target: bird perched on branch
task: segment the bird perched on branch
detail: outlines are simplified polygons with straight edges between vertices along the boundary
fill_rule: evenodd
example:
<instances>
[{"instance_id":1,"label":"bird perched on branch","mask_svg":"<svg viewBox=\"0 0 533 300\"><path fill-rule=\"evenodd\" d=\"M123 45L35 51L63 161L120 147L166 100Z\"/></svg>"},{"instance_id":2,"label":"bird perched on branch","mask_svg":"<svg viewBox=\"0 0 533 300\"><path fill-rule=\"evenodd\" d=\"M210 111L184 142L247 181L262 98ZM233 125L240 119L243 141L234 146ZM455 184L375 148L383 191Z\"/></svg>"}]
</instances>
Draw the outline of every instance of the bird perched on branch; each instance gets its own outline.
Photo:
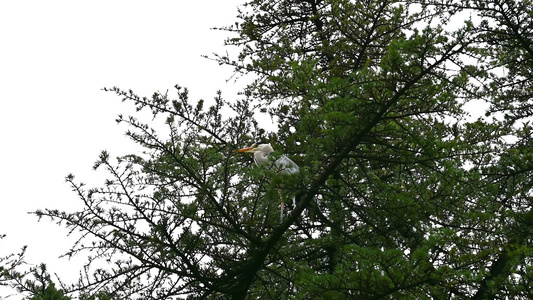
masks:
<instances>
[{"instance_id":1,"label":"bird perched on branch","mask_svg":"<svg viewBox=\"0 0 533 300\"><path fill-rule=\"evenodd\" d=\"M256 165L265 165L270 163L269 157L274 151L273 147L268 143L262 142L258 142L249 147L236 150L236 152L243 153L253 153ZM285 155L283 155L278 158L272 162L272 168L276 171L281 174L288 174L286 175L297 173L299 172L299 166ZM280 191L281 203L280 207L281 211L280 219L283 220L283 213L285 205ZM295 198L292 202L296 202ZM296 206L296 203L292 204Z\"/></svg>"}]
</instances>

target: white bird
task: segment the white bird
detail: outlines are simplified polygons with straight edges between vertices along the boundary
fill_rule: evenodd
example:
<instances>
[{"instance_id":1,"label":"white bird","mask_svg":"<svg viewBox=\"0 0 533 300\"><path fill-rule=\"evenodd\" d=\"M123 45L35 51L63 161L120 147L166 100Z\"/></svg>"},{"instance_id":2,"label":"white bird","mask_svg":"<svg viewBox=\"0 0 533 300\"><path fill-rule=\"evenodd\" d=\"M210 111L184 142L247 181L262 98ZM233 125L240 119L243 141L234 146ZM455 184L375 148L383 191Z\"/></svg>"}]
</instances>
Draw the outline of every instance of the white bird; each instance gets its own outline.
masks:
<instances>
[{"instance_id":1,"label":"white bird","mask_svg":"<svg viewBox=\"0 0 533 300\"><path fill-rule=\"evenodd\" d=\"M273 148L269 143L259 142L254 144L250 147L240 149L235 151L238 152L253 153L256 165L262 165L270 163L269 155L274 152ZM272 163L272 167L278 172L282 174L293 174L299 172L299 166L285 155L282 155ZM284 203L282 198L281 207L281 220L283 217ZM281 198L281 192L280 195Z\"/></svg>"}]
</instances>

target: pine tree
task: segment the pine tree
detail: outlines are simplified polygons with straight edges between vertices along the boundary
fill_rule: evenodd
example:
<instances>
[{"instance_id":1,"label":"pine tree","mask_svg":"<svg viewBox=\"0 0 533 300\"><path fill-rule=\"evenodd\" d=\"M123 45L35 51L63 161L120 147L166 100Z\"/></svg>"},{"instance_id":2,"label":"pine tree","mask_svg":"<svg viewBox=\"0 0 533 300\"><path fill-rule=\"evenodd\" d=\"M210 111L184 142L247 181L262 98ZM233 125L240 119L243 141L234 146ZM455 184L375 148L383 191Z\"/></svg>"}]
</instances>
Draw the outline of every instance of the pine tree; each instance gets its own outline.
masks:
<instances>
[{"instance_id":1,"label":"pine tree","mask_svg":"<svg viewBox=\"0 0 533 300\"><path fill-rule=\"evenodd\" d=\"M220 92L209 107L204 101L190 101L186 89L176 86L176 96L158 93L146 98L118 88L109 89L141 110L150 110L154 117L151 125L131 116L117 119L131 128L126 134L146 150L142 153L126 155L114 160L103 151L94 168L105 168L110 176L102 187L87 189L72 176L66 178L86 207L75 213L48 210L35 212L40 216L49 216L86 235L69 252L91 251L93 261L108 261L110 266L91 270L78 286L89 291L104 286L120 298L165 299L179 295L193 298L272 299L368 299L531 298L532 176L531 126L533 51L533 13L531 1L444 1L254 0L241 7L239 24L222 29L239 33L226 44L240 46L239 57L217 56L218 62L234 66L237 73L256 77L239 100L224 100ZM249 145L258 139L267 140L299 164L300 173L287 176L253 164L250 158L234 153L238 147ZM287 195L299 195L299 203L279 222L280 189ZM470 118L467 105L482 102L489 107L480 118ZM266 113L277 122L277 130L267 130L254 117Z\"/></svg>"}]
</instances>

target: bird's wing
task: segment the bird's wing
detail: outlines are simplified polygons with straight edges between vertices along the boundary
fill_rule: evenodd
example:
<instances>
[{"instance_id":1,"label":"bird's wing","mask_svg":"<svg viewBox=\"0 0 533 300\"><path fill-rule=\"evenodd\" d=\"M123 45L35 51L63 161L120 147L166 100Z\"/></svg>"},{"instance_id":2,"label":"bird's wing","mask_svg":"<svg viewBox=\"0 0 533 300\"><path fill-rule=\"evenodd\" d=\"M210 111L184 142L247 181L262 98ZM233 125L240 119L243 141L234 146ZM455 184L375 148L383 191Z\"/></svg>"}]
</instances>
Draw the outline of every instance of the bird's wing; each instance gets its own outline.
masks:
<instances>
[{"instance_id":1,"label":"bird's wing","mask_svg":"<svg viewBox=\"0 0 533 300\"><path fill-rule=\"evenodd\" d=\"M291 174L299 172L299 166L285 155L281 155L274 163L274 165L279 172L285 174Z\"/></svg>"}]
</instances>

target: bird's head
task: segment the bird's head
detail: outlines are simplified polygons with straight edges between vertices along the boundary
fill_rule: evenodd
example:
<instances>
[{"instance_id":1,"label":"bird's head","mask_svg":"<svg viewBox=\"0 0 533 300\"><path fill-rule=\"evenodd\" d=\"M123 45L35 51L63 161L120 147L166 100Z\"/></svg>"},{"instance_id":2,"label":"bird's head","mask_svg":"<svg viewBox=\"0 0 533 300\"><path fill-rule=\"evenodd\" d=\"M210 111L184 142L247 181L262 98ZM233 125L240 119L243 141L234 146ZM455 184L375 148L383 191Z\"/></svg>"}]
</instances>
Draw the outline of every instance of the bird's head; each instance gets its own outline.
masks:
<instances>
[{"instance_id":1,"label":"bird's head","mask_svg":"<svg viewBox=\"0 0 533 300\"><path fill-rule=\"evenodd\" d=\"M236 152L241 153L248 153L263 152L267 154L272 152L274 151L270 143L266 143L261 141L261 142L254 143L253 145L249 147L236 150Z\"/></svg>"}]
</instances>

